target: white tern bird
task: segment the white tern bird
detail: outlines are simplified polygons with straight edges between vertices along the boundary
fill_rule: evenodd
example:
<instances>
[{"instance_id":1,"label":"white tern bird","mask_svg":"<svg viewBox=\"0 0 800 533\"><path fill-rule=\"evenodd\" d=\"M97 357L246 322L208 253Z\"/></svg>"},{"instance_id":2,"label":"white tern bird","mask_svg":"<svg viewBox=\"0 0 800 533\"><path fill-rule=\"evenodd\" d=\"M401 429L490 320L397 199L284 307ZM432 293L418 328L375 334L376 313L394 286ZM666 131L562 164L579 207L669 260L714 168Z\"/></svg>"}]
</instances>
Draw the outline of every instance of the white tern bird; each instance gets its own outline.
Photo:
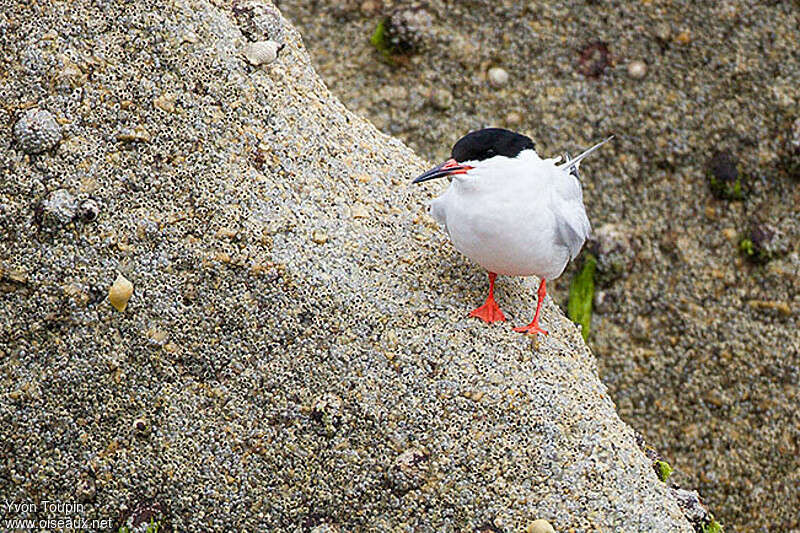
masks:
<instances>
[{"instance_id":1,"label":"white tern bird","mask_svg":"<svg viewBox=\"0 0 800 533\"><path fill-rule=\"evenodd\" d=\"M559 277L569 261L577 256L590 232L590 224L585 210L578 170L581 161L613 137L601 142L572 159L566 154L564 163L558 164L562 158L543 159L535 152L533 140L525 136L505 129L489 128L472 132L461 138L453 147L450 159L416 178L412 183L420 183L437 178L452 177L450 187L430 204L430 212L437 222L443 225L456 249L486 269L489 274L489 294L484 304L471 312L470 316L477 317L489 323L506 320L494 298L494 285L497 274L513 276L539 276L540 280L536 310L532 322L526 326L514 328L518 333L547 334L539 325L540 310L546 294L546 280Z\"/></svg>"}]
</instances>

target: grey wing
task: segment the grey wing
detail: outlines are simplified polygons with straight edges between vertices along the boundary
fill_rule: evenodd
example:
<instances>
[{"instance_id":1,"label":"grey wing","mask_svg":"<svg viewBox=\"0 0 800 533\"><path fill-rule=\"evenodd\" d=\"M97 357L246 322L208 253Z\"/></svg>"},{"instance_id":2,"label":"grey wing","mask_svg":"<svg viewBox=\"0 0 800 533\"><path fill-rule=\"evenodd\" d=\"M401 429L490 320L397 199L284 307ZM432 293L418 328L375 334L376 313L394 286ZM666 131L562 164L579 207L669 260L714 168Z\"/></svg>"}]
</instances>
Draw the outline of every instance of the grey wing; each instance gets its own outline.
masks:
<instances>
[{"instance_id":1,"label":"grey wing","mask_svg":"<svg viewBox=\"0 0 800 533\"><path fill-rule=\"evenodd\" d=\"M570 261L577 256L591 231L591 226L585 211L580 183L573 175L565 173L554 193L553 202L556 225L556 243L564 246L568 249Z\"/></svg>"}]
</instances>

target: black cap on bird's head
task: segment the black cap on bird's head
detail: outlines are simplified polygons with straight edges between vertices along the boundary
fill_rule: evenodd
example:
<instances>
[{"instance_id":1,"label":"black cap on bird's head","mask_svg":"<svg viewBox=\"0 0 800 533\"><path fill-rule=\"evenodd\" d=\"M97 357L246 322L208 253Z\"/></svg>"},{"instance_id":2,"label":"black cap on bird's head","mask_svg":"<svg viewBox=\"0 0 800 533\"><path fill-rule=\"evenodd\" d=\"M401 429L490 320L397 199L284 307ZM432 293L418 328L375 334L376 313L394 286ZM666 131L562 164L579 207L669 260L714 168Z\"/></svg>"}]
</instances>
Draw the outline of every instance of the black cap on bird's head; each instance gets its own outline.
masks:
<instances>
[{"instance_id":1,"label":"black cap on bird's head","mask_svg":"<svg viewBox=\"0 0 800 533\"><path fill-rule=\"evenodd\" d=\"M473 167L463 163L481 161L498 156L513 158L526 149L534 149L534 143L530 138L512 131L500 128L486 128L469 133L460 139L453 147L451 154L451 159L417 177L412 183L418 183L451 175L464 174Z\"/></svg>"},{"instance_id":2,"label":"black cap on bird's head","mask_svg":"<svg viewBox=\"0 0 800 533\"><path fill-rule=\"evenodd\" d=\"M469 133L460 139L454 146L449 160L426 172L414 179L413 184L452 175L465 174L474 167L467 164L486 160L498 156L514 158L526 149L535 150L534 142L528 137L502 128L486 128ZM600 147L615 137L613 135L586 150L574 158L566 157L566 161L556 167L578 177L578 169L581 161Z\"/></svg>"}]
</instances>

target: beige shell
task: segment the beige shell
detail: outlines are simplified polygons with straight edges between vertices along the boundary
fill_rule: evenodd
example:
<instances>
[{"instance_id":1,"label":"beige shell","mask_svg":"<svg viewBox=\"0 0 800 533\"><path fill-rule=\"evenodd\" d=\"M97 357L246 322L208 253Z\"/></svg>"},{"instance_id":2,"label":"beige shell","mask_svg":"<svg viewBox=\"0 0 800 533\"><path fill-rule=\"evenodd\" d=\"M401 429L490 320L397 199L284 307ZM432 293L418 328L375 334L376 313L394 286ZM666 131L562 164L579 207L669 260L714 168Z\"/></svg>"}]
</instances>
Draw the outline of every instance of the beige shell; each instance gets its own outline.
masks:
<instances>
[{"instance_id":1,"label":"beige shell","mask_svg":"<svg viewBox=\"0 0 800 533\"><path fill-rule=\"evenodd\" d=\"M268 40L249 43L245 46L243 53L248 61L255 66L272 63L277 57L279 46L276 42Z\"/></svg>"},{"instance_id":2,"label":"beige shell","mask_svg":"<svg viewBox=\"0 0 800 533\"><path fill-rule=\"evenodd\" d=\"M528 525L526 529L526 533L556 533L553 527L550 523L543 519L538 519Z\"/></svg>"},{"instance_id":3,"label":"beige shell","mask_svg":"<svg viewBox=\"0 0 800 533\"><path fill-rule=\"evenodd\" d=\"M130 281L120 274L118 276L109 290L109 301L114 308L121 312L126 309L128 302L132 295L134 287Z\"/></svg>"}]
</instances>

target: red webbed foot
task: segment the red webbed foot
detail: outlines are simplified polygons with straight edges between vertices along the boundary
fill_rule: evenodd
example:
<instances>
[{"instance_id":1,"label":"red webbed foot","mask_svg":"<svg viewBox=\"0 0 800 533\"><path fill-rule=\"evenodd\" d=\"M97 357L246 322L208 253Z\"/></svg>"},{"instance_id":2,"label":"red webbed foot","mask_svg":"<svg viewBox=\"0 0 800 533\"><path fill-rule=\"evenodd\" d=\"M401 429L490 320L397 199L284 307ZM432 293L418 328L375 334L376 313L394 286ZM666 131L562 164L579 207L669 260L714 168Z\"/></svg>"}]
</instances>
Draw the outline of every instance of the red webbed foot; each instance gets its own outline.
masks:
<instances>
[{"instance_id":1,"label":"red webbed foot","mask_svg":"<svg viewBox=\"0 0 800 533\"><path fill-rule=\"evenodd\" d=\"M514 328L514 331L529 334L536 335L540 334L548 335L547 331L542 329L539 325L539 318L542 305L546 295L546 280L542 277L537 294L537 307L532 322L526 326Z\"/></svg>"},{"instance_id":2,"label":"red webbed foot","mask_svg":"<svg viewBox=\"0 0 800 533\"><path fill-rule=\"evenodd\" d=\"M488 323L491 323L499 321L506 321L505 317L498 305L492 297L485 302L486 303L470 312L469 316L479 318Z\"/></svg>"},{"instance_id":3,"label":"red webbed foot","mask_svg":"<svg viewBox=\"0 0 800 533\"><path fill-rule=\"evenodd\" d=\"M536 335L536 334L540 334L549 335L548 331L542 329L538 324L534 322L526 326L520 327L515 327L513 331L517 332Z\"/></svg>"},{"instance_id":4,"label":"red webbed foot","mask_svg":"<svg viewBox=\"0 0 800 533\"><path fill-rule=\"evenodd\" d=\"M496 274L492 272L489 272L489 283L490 281L489 294L485 303L481 306L470 312L470 317L477 317L488 323L491 323L499 321L505 321L505 317L495 301L493 296Z\"/></svg>"}]
</instances>

